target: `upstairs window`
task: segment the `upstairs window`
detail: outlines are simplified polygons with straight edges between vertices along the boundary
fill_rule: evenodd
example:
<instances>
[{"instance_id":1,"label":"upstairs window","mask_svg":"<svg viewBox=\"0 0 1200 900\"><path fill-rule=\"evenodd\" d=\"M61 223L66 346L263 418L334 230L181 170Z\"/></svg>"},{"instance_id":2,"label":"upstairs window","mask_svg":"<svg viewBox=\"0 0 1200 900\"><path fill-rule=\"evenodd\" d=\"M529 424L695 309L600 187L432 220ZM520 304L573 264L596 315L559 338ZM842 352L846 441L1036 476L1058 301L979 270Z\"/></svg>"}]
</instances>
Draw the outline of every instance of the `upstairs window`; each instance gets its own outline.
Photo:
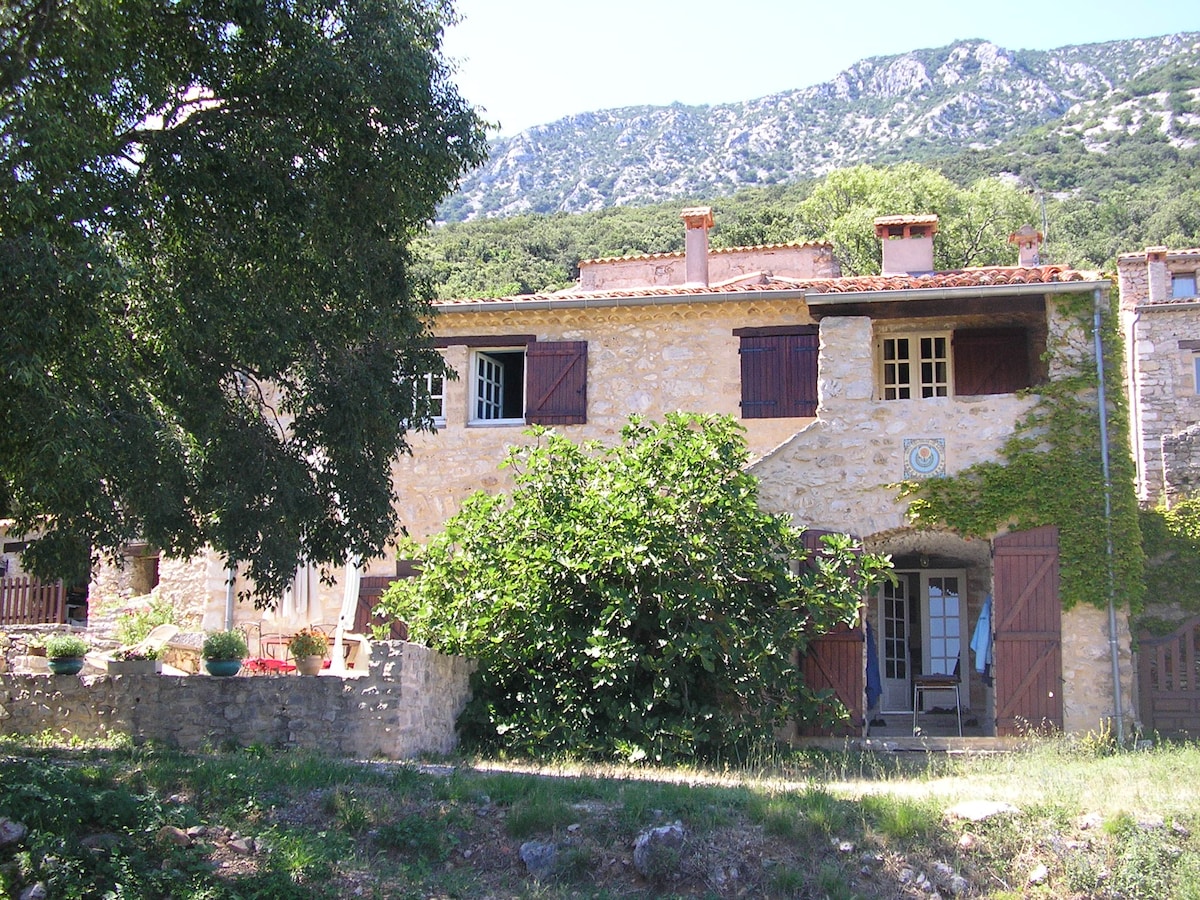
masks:
<instances>
[{"instance_id":1,"label":"upstairs window","mask_svg":"<svg viewBox=\"0 0 1200 900\"><path fill-rule=\"evenodd\" d=\"M885 337L882 342L882 378L883 398L887 400L938 397L948 396L950 383L949 336L944 334Z\"/></svg>"},{"instance_id":2,"label":"upstairs window","mask_svg":"<svg viewBox=\"0 0 1200 900\"><path fill-rule=\"evenodd\" d=\"M1195 273L1191 274L1176 274L1172 276L1172 298L1195 298L1197 295L1197 281Z\"/></svg>"},{"instance_id":3,"label":"upstairs window","mask_svg":"<svg viewBox=\"0 0 1200 900\"><path fill-rule=\"evenodd\" d=\"M741 418L813 417L817 414L817 367L819 336L817 326L781 326L773 327L736 329L734 335L740 337L741 399Z\"/></svg>"},{"instance_id":4,"label":"upstairs window","mask_svg":"<svg viewBox=\"0 0 1200 900\"><path fill-rule=\"evenodd\" d=\"M1012 393L1032 386L1033 380L1028 329L1026 328L964 329L952 332L883 336L878 347L878 373L881 397L885 400L921 399L937 397L990 395Z\"/></svg>"},{"instance_id":5,"label":"upstairs window","mask_svg":"<svg viewBox=\"0 0 1200 900\"><path fill-rule=\"evenodd\" d=\"M471 413L469 425L533 424L556 425L585 423L587 401L586 382L587 342L534 342L518 347L477 348L472 355Z\"/></svg>"}]
</instances>

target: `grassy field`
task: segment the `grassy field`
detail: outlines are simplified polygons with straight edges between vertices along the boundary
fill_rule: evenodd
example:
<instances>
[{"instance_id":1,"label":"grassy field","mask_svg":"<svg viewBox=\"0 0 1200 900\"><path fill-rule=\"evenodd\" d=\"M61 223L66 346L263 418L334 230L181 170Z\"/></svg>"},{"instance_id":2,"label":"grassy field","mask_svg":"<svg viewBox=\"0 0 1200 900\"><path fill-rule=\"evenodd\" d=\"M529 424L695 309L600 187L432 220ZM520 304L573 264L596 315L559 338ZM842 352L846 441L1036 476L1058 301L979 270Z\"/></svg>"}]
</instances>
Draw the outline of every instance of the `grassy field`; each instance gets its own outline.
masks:
<instances>
[{"instance_id":1,"label":"grassy field","mask_svg":"<svg viewBox=\"0 0 1200 900\"><path fill-rule=\"evenodd\" d=\"M28 834L0 848L0 893L16 898L39 882L51 898L217 898L783 897L1200 898L1200 747L1168 744L1134 752L1117 752L1104 741L1039 743L1022 752L981 756L796 752L717 770L528 765L461 759L408 764L353 762L255 748L191 756L150 748L55 746L43 741L1 741L0 746L0 815L26 826ZM678 821L686 833L684 845L643 875L634 863L633 842L645 830ZM553 846L554 862L539 878L529 873L520 850L528 841ZM993 800L1013 807L980 822L953 815L958 803Z\"/></svg>"}]
</instances>

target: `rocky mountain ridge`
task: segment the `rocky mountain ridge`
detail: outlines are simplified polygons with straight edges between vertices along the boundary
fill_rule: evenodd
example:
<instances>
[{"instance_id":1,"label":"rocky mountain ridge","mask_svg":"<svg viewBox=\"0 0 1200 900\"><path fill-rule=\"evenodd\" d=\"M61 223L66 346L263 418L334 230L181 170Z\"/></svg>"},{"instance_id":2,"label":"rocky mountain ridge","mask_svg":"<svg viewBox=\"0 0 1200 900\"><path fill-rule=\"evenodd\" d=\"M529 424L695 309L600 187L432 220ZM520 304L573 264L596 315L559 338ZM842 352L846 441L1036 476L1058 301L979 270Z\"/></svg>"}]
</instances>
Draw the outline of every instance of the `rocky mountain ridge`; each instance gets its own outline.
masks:
<instances>
[{"instance_id":1,"label":"rocky mountain ridge","mask_svg":"<svg viewBox=\"0 0 1200 900\"><path fill-rule=\"evenodd\" d=\"M634 107L583 113L494 141L490 160L464 180L459 191L445 202L440 218L450 221L525 213L584 212L612 206L727 194L742 188L787 182L859 163L925 159L970 148L987 149L1026 131L1062 120L1062 129L1090 134L1098 153L1113 130L1141 128L1156 111L1122 92L1127 85L1163 66L1200 67L1200 32L1062 48L1049 51L1012 51L980 39L860 61L826 83L738 103L704 106ZM1171 131L1169 96L1156 99L1169 115L1165 129ZM1183 126L1194 130L1187 111L1181 112Z\"/></svg>"}]
</instances>

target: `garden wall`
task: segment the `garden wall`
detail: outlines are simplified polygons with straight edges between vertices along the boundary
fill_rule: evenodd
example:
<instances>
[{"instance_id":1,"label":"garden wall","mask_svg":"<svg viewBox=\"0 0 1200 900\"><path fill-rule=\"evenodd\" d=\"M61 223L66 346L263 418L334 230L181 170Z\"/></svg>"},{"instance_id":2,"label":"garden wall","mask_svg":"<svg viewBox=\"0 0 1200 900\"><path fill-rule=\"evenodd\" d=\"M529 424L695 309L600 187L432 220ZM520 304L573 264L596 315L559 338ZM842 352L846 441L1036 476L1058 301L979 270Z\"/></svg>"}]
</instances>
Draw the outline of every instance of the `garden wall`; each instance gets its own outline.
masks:
<instances>
[{"instance_id":1,"label":"garden wall","mask_svg":"<svg viewBox=\"0 0 1200 900\"><path fill-rule=\"evenodd\" d=\"M406 759L426 752L447 753L456 745L455 721L469 697L469 677L474 665L465 659L438 654L422 646L404 642L373 642L369 672L359 677L264 676L221 678L206 676L109 676L0 675L0 734L35 735L50 732L84 739L128 734L135 743L154 741L187 750L250 744L315 750L343 757Z\"/></svg>"}]
</instances>

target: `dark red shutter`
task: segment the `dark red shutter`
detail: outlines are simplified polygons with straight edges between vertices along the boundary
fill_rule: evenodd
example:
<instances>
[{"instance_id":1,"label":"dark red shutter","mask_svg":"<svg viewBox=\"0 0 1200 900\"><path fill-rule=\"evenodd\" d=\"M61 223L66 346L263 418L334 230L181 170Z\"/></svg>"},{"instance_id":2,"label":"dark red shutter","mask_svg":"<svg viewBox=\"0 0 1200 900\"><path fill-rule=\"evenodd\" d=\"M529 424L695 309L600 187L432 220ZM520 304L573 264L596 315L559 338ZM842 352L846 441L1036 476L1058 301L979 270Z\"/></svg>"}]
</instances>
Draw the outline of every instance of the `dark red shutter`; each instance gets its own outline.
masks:
<instances>
[{"instance_id":1,"label":"dark red shutter","mask_svg":"<svg viewBox=\"0 0 1200 900\"><path fill-rule=\"evenodd\" d=\"M526 421L530 424L556 425L585 423L587 406L587 342L533 342L526 346L526 372L527 384Z\"/></svg>"},{"instance_id":2,"label":"dark red shutter","mask_svg":"<svg viewBox=\"0 0 1200 900\"><path fill-rule=\"evenodd\" d=\"M776 335L742 336L740 346L742 396L741 405L742 418L815 417L817 402L817 362L819 338L815 328L807 329L803 333Z\"/></svg>"},{"instance_id":3,"label":"dark red shutter","mask_svg":"<svg viewBox=\"0 0 1200 900\"><path fill-rule=\"evenodd\" d=\"M849 713L849 717L831 732L809 725L802 726L798 732L802 736L861 736L864 720L865 664L863 628L840 624L832 632L812 637L800 661L803 682L814 691L831 691L834 697ZM815 567L815 558L824 552L821 537L835 532L817 529L807 529L802 536L803 545L809 554L802 566Z\"/></svg>"},{"instance_id":4,"label":"dark red shutter","mask_svg":"<svg viewBox=\"0 0 1200 900\"><path fill-rule=\"evenodd\" d=\"M996 736L1017 736L1029 730L1063 729L1061 641L1061 602L1059 594L1058 531L1052 526L998 536L993 542L994 585L993 630L994 634L993 667L995 678Z\"/></svg>"},{"instance_id":5,"label":"dark red shutter","mask_svg":"<svg viewBox=\"0 0 1200 900\"><path fill-rule=\"evenodd\" d=\"M960 396L984 395L1010 393L1032 386L1032 376L1028 332L1022 328L993 329L956 331L953 336L954 392Z\"/></svg>"}]
</instances>

